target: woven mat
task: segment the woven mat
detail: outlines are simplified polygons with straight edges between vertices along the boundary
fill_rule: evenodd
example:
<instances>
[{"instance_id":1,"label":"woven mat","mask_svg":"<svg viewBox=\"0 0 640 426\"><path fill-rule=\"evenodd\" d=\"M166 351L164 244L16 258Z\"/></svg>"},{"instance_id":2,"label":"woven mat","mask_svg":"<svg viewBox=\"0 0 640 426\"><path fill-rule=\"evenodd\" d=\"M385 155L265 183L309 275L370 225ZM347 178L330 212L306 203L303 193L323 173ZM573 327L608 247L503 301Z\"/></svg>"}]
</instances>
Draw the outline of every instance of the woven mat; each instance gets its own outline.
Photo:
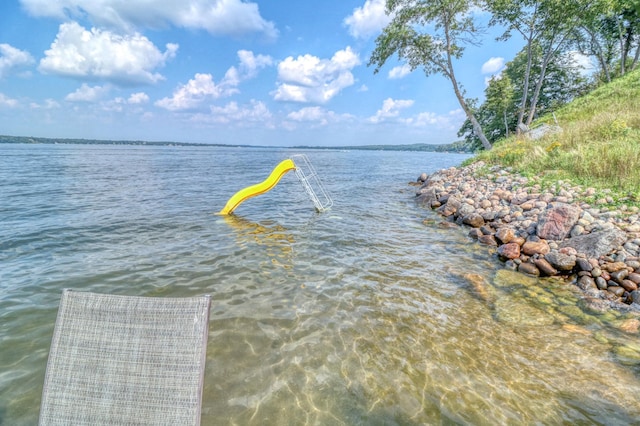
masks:
<instances>
[{"instance_id":1,"label":"woven mat","mask_svg":"<svg viewBox=\"0 0 640 426\"><path fill-rule=\"evenodd\" d=\"M40 425L199 425L200 413L207 340L210 296L179 298L119 296L64 290L61 300L48 361L42 399Z\"/></svg>"}]
</instances>

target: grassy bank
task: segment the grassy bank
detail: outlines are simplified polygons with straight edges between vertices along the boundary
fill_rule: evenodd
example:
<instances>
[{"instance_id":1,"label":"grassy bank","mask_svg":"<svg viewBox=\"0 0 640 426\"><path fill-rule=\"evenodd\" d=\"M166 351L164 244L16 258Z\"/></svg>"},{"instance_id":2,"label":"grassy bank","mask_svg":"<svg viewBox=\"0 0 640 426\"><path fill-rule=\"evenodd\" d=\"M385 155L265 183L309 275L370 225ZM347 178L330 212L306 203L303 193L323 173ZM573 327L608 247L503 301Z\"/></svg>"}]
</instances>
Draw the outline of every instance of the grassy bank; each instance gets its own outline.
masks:
<instances>
[{"instance_id":1,"label":"grassy bank","mask_svg":"<svg viewBox=\"0 0 640 426\"><path fill-rule=\"evenodd\" d=\"M640 68L622 78L603 86L563 107L556 112L556 117L562 132L547 135L537 140L512 137L496 143L491 151L481 152L469 162L482 160L488 163L509 166L526 176L538 176L543 184L551 185L560 179L601 191L611 190L613 198L636 204L640 202ZM532 127L555 124L553 116L545 116L536 121Z\"/></svg>"}]
</instances>

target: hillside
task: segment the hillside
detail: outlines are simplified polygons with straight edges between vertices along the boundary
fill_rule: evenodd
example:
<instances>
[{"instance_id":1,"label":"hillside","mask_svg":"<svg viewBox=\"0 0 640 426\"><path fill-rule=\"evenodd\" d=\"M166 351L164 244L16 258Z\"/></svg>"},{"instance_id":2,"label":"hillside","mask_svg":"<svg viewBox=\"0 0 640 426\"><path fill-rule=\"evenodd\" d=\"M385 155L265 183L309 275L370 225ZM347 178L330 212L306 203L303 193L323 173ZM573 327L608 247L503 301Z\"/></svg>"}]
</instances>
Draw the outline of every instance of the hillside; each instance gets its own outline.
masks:
<instances>
[{"instance_id":1,"label":"hillside","mask_svg":"<svg viewBox=\"0 0 640 426\"><path fill-rule=\"evenodd\" d=\"M560 180L594 188L599 191L609 191L615 198L635 202L640 201L640 68L623 77L600 87L556 111L555 116L562 132L549 134L537 140L513 137L497 142L491 151L482 152L468 162L482 161L511 167L516 171L526 176L539 176L542 183L550 185ZM535 122L533 128L544 125L555 125L553 116L543 116Z\"/></svg>"}]
</instances>

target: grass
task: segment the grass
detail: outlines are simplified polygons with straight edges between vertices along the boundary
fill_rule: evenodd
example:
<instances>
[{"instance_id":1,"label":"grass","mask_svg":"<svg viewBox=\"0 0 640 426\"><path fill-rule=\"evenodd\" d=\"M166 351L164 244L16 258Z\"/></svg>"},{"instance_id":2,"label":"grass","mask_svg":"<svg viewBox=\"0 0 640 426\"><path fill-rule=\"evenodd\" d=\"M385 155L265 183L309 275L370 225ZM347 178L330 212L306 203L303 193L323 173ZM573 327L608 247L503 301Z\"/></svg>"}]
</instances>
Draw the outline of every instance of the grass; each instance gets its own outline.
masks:
<instances>
[{"instance_id":1,"label":"grass","mask_svg":"<svg viewBox=\"0 0 640 426\"><path fill-rule=\"evenodd\" d=\"M615 199L629 201L633 204L640 204L640 68L570 103L556 111L556 119L563 130L559 133L549 134L537 141L513 137L497 142L492 150L481 152L468 162L484 161L489 164L508 166L526 176L536 176L543 185L551 185L560 180L610 193ZM544 116L537 120L534 125L555 124L553 116Z\"/></svg>"}]
</instances>

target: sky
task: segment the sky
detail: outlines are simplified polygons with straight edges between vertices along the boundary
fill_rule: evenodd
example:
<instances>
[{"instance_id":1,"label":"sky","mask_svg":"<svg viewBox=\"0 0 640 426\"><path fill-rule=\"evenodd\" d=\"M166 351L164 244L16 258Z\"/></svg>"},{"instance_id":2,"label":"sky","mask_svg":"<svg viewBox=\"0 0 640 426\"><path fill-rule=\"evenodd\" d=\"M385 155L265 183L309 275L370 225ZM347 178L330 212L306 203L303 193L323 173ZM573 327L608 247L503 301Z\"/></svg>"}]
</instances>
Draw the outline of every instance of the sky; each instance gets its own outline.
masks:
<instances>
[{"instance_id":1,"label":"sky","mask_svg":"<svg viewBox=\"0 0 640 426\"><path fill-rule=\"evenodd\" d=\"M384 11L384 0L265 1L235 0L2 0L0 7L0 134L18 136L236 144L263 146L336 146L377 144L450 143L459 139L457 132L465 119L449 81L440 76L427 76L420 68L412 71L394 56L374 75L374 67L367 65L378 35L391 18ZM485 29L482 46L468 46L462 59L455 63L457 75L468 96L482 99L487 80L512 59L525 43L515 37L504 43L495 40L503 29L487 27L488 15L476 10L472 15Z\"/></svg>"}]
</instances>

